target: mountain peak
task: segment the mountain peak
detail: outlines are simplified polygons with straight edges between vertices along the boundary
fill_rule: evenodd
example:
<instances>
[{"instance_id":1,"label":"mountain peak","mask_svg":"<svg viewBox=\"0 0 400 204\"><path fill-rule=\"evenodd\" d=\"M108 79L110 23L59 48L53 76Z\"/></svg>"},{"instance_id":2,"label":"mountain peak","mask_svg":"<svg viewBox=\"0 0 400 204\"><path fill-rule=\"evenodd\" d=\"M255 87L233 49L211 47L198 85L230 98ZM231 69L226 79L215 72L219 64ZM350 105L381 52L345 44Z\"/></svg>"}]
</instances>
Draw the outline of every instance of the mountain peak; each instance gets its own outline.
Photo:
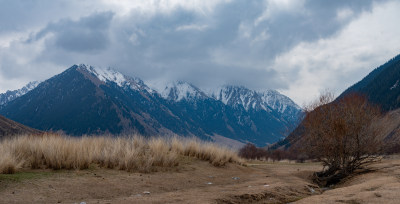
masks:
<instances>
[{"instance_id":1,"label":"mountain peak","mask_svg":"<svg viewBox=\"0 0 400 204\"><path fill-rule=\"evenodd\" d=\"M85 70L94 75L100 80L105 83L109 81L109 82L113 82L117 84L117 85L121 87L124 86L127 81L127 78L122 74L121 73L110 68L107 68L105 69L92 66L83 64L79 64L77 68L83 70Z\"/></svg>"},{"instance_id":2,"label":"mountain peak","mask_svg":"<svg viewBox=\"0 0 400 204\"><path fill-rule=\"evenodd\" d=\"M288 97L282 94L275 90L264 90L257 93L261 96L262 100L263 101L268 104L271 108L277 110L277 111L282 113L286 111L287 107L293 107L294 109L301 110L301 108Z\"/></svg>"},{"instance_id":3,"label":"mountain peak","mask_svg":"<svg viewBox=\"0 0 400 204\"><path fill-rule=\"evenodd\" d=\"M261 109L270 112L274 110L280 113L291 112L301 112L301 108L291 100L291 99L275 90L265 89L267 90L259 91L251 90L243 86L225 85L211 93L211 97L212 97L226 104L234 107L238 107L242 106L246 111L253 109L259 110Z\"/></svg>"},{"instance_id":4,"label":"mountain peak","mask_svg":"<svg viewBox=\"0 0 400 204\"><path fill-rule=\"evenodd\" d=\"M89 65L83 64L79 64L81 65L75 65L72 67L78 70L86 72L94 76L99 80L102 82L107 83L109 82L117 84L120 87L129 87L130 89L137 90L145 90L149 92L153 91L140 79L136 77L133 77L127 76L109 67L107 68L102 68L96 67Z\"/></svg>"},{"instance_id":5,"label":"mountain peak","mask_svg":"<svg viewBox=\"0 0 400 204\"><path fill-rule=\"evenodd\" d=\"M212 97L224 103L224 104L236 107L241 106L247 110L251 108L255 108L256 103L255 105L256 92L249 89L243 86L224 85L226 86L221 87L218 89L213 93L212 92Z\"/></svg>"},{"instance_id":6,"label":"mountain peak","mask_svg":"<svg viewBox=\"0 0 400 204\"><path fill-rule=\"evenodd\" d=\"M165 99L171 100L174 101L189 100L202 99L207 98L206 94L203 92L198 88L192 84L184 81L172 81L174 82L169 82L165 84L164 84L163 88L162 88L158 90L161 96Z\"/></svg>"}]
</instances>

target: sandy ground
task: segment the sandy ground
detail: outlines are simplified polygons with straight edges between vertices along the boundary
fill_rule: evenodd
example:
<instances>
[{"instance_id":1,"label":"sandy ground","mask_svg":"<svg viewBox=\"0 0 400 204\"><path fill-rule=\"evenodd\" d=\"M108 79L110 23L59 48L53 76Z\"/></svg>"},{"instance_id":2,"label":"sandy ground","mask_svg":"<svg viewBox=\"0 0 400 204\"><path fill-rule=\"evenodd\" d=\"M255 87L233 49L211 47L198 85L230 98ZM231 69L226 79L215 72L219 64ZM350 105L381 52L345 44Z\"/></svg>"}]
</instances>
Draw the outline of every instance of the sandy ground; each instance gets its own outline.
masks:
<instances>
[{"instance_id":1,"label":"sandy ground","mask_svg":"<svg viewBox=\"0 0 400 204\"><path fill-rule=\"evenodd\" d=\"M83 202L90 203L256 203L284 203L298 200L311 194L310 188L315 188L306 177L313 171L321 167L317 164L253 164L247 167L231 164L224 167L214 167L207 162L199 161L192 161L174 169L162 172L157 172L145 174L95 168L90 170L72 171L57 171L29 170L29 178L25 178L24 173L16 174L9 178L0 177L0 203L79 203ZM10 179L19 176L23 178L16 181Z\"/></svg>"},{"instance_id":2,"label":"sandy ground","mask_svg":"<svg viewBox=\"0 0 400 204\"><path fill-rule=\"evenodd\" d=\"M124 171L93 168L88 170L74 171L29 170L10 176L0 176L0 203L79 203L84 202L89 203L287 203L291 202L302 203L400 203L400 159L386 159L382 162L373 166L373 171L355 176L338 185L334 189L323 192L308 179L313 171L321 170L321 165L314 163L297 164L285 163L252 163L247 167L231 164L221 168L214 167L207 162L194 160L173 169L151 173L129 173Z\"/></svg>"},{"instance_id":3,"label":"sandy ground","mask_svg":"<svg viewBox=\"0 0 400 204\"><path fill-rule=\"evenodd\" d=\"M300 204L317 203L349 203L353 204L362 203L382 203L389 204L391 203L396 204L400 203L400 159L398 156L393 158L385 159L380 163L375 164L371 166L372 171L366 172L360 172L360 174L348 179L341 184L337 185L334 189L325 191L321 195L317 195L306 198L296 202Z\"/></svg>"}]
</instances>

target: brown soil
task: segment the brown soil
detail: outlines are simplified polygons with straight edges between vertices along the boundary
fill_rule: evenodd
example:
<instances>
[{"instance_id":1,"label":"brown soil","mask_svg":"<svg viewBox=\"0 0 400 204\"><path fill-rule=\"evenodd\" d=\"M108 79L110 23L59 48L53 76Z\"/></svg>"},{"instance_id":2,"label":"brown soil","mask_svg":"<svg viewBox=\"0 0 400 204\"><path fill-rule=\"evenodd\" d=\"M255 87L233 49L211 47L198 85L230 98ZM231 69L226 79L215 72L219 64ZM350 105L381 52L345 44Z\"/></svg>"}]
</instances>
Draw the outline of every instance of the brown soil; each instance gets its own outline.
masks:
<instances>
[{"instance_id":1,"label":"brown soil","mask_svg":"<svg viewBox=\"0 0 400 204\"><path fill-rule=\"evenodd\" d=\"M46 172L45 176L41 176L14 181L0 177L0 203L79 203L83 202L90 203L282 203L295 201L307 196L311 195L310 188L318 189L306 178L313 172L321 167L317 164L292 164L286 163L264 164L253 164L247 167L231 164L224 167L215 167L207 162L195 160L171 170L144 174L140 173L129 173L124 171L93 168L95 169L77 171L25 170L34 175ZM17 177L24 172L10 176ZM151 194L145 194L146 190Z\"/></svg>"},{"instance_id":2,"label":"brown soil","mask_svg":"<svg viewBox=\"0 0 400 204\"><path fill-rule=\"evenodd\" d=\"M215 167L206 162L196 160L183 162L184 164L176 168L152 173L129 173L124 171L93 168L89 170L73 171L30 170L9 176L0 175L0 203L79 203L84 202L89 203L287 203L291 202L302 203L397 203L400 198L400 158L386 159L379 163L372 166L373 171L363 172L343 182L332 189L323 192L309 180L311 172L321 170L321 165L314 163L297 164L293 163L251 163L247 167L231 164L224 167ZM21 176L29 172L29 177Z\"/></svg>"},{"instance_id":3,"label":"brown soil","mask_svg":"<svg viewBox=\"0 0 400 204\"><path fill-rule=\"evenodd\" d=\"M361 203L383 203L387 204L400 202L400 159L397 155L386 159L379 163L372 165L370 171L361 171L356 175L344 181L340 184L334 187L334 189L325 191L323 194L312 196L301 200L295 203L302 203L306 204L311 203L350 203L354 204Z\"/></svg>"}]
</instances>

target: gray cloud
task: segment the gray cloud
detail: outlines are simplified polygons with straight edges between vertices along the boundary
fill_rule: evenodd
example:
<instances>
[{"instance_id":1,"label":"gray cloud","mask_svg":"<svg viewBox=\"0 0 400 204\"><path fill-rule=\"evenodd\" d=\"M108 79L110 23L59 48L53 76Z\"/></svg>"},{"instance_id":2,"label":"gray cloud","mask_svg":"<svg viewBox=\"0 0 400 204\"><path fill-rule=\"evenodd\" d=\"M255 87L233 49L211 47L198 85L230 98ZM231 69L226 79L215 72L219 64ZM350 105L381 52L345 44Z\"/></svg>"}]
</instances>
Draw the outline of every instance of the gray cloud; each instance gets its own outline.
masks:
<instances>
[{"instance_id":1,"label":"gray cloud","mask_svg":"<svg viewBox=\"0 0 400 204\"><path fill-rule=\"evenodd\" d=\"M37 30L49 23L49 22L56 21L63 18L74 18L77 16L87 15L85 12L103 11L109 9L99 4L94 4L89 1L82 1L60 0L55 1L53 0L42 0L38 1L26 0L0 0L0 23L0 33L15 32L23 32Z\"/></svg>"},{"instance_id":2,"label":"gray cloud","mask_svg":"<svg viewBox=\"0 0 400 204\"><path fill-rule=\"evenodd\" d=\"M288 53L300 45L317 42L321 40L334 38L363 14L373 12L374 7L387 1L358 0L352 1L341 0L335 1L305 0L288 1L266 0L244 1L224 1L196 9L183 3L176 6L167 6L168 10L134 0L132 4L144 4L122 10L100 3L95 4L84 1L62 1L63 6L48 0L49 4L20 1L9 1L10 5L7 9L0 6L0 18L13 13L25 13L8 22L0 19L0 35L25 30L29 38L15 39L2 48L0 39L0 74L15 77L23 73L28 73L39 66L48 71L43 71L43 78L51 76L76 63L87 63L104 67L110 66L126 74L138 76L146 80L186 80L201 87L209 88L228 83L248 86L249 88L262 89L268 88L286 90L289 95L295 93L292 83L301 77L304 64L279 66L276 59ZM65 8L62 15L48 10L60 11L61 8ZM30 6L33 11L24 12ZM32 16L32 24L28 19ZM43 15L36 15L42 11ZM312 65L313 69L319 69ZM30 68L20 68L26 66Z\"/></svg>"},{"instance_id":3,"label":"gray cloud","mask_svg":"<svg viewBox=\"0 0 400 204\"><path fill-rule=\"evenodd\" d=\"M95 13L89 16L81 18L77 21L68 20L62 20L58 22L54 23L50 23L47 27L43 29L39 32L32 38L27 41L28 43L39 40L43 38L47 35L52 34L53 36L46 40L46 46L49 47L55 46L54 47L63 49L66 51L78 52L83 53L90 53L102 50L106 48L109 43L109 35L108 37L110 23L114 14L110 12L106 12L104 13Z\"/></svg>"}]
</instances>

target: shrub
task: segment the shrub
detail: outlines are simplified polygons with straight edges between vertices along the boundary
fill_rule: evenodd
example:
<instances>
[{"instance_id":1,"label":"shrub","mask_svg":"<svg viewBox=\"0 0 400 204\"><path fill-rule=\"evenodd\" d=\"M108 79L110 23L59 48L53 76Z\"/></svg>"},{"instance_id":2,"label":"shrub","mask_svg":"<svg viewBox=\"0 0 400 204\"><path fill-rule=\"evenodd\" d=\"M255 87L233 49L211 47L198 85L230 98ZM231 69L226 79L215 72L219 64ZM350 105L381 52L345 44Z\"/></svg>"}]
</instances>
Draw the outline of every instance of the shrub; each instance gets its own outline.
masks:
<instances>
[{"instance_id":1,"label":"shrub","mask_svg":"<svg viewBox=\"0 0 400 204\"><path fill-rule=\"evenodd\" d=\"M248 143L239 150L239 156L243 158L250 159L256 159L260 160L265 159L270 159L275 162L275 161L288 160L299 160L297 155L290 151L279 149L272 150L268 150L261 148L256 147L254 144ZM305 158L301 156L302 162L304 162Z\"/></svg>"},{"instance_id":2,"label":"shrub","mask_svg":"<svg viewBox=\"0 0 400 204\"><path fill-rule=\"evenodd\" d=\"M303 151L307 153L308 155L321 161L324 167L324 171L316 173L315 179L323 185L328 185L338 181L342 178L351 174L357 169L361 168L375 161L381 149L383 139L379 137L380 127L376 121L381 115L379 108L370 104L366 98L360 95L354 94L346 96L332 103L333 95L329 93L321 96L319 100L309 106L303 123L305 132L303 138L305 142Z\"/></svg>"}]
</instances>

